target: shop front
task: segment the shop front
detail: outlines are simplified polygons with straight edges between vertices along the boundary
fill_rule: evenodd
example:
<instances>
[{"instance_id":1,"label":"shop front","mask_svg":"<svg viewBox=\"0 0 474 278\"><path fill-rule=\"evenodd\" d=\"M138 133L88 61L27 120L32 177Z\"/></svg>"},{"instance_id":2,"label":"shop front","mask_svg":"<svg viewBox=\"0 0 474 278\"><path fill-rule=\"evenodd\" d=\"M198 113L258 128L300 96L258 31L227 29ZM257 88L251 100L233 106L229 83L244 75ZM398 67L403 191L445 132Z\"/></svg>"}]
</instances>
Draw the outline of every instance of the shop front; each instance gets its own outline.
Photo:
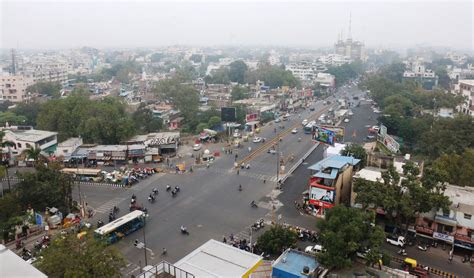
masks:
<instances>
[{"instance_id":1,"label":"shop front","mask_svg":"<svg viewBox=\"0 0 474 278\"><path fill-rule=\"evenodd\" d=\"M310 185L309 195L308 206L312 215L319 217L324 217L326 213L326 210L332 208L335 204L335 200L336 190L333 188L320 185L316 186L317 185Z\"/></svg>"}]
</instances>

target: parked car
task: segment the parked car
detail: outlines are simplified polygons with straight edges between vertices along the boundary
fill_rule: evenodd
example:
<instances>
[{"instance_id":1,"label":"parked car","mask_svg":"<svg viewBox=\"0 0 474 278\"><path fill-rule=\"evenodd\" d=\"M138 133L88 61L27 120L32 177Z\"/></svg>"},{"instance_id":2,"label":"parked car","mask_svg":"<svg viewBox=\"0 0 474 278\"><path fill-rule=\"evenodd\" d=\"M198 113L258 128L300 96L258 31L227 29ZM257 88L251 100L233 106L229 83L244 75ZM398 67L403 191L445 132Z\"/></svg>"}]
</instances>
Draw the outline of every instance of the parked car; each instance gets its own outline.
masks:
<instances>
[{"instance_id":1,"label":"parked car","mask_svg":"<svg viewBox=\"0 0 474 278\"><path fill-rule=\"evenodd\" d=\"M305 251L306 253L314 255L318 253L323 252L323 247L320 245L316 245L312 246L307 246L305 249Z\"/></svg>"},{"instance_id":2,"label":"parked car","mask_svg":"<svg viewBox=\"0 0 474 278\"><path fill-rule=\"evenodd\" d=\"M393 245L401 247L404 247L406 243L405 238L403 236L389 235L386 238L386 242Z\"/></svg>"},{"instance_id":3,"label":"parked car","mask_svg":"<svg viewBox=\"0 0 474 278\"><path fill-rule=\"evenodd\" d=\"M294 129L292 129L291 133L294 134L298 133L298 131L295 127Z\"/></svg>"},{"instance_id":4,"label":"parked car","mask_svg":"<svg viewBox=\"0 0 474 278\"><path fill-rule=\"evenodd\" d=\"M315 111L315 108L314 107L310 107L310 111Z\"/></svg>"},{"instance_id":5,"label":"parked car","mask_svg":"<svg viewBox=\"0 0 474 278\"><path fill-rule=\"evenodd\" d=\"M282 121L280 120L282 119L278 118L276 120L275 118L275 123L278 123Z\"/></svg>"},{"instance_id":6,"label":"parked car","mask_svg":"<svg viewBox=\"0 0 474 278\"><path fill-rule=\"evenodd\" d=\"M262 138L260 137L254 137L253 139L253 143L260 143L262 140Z\"/></svg>"},{"instance_id":7,"label":"parked car","mask_svg":"<svg viewBox=\"0 0 474 278\"><path fill-rule=\"evenodd\" d=\"M306 119L305 119L302 121L302 125L305 126L308 124L308 120Z\"/></svg>"},{"instance_id":8,"label":"parked car","mask_svg":"<svg viewBox=\"0 0 474 278\"><path fill-rule=\"evenodd\" d=\"M347 117L345 120L344 118L344 122L347 123L350 121Z\"/></svg>"},{"instance_id":9,"label":"parked car","mask_svg":"<svg viewBox=\"0 0 474 278\"><path fill-rule=\"evenodd\" d=\"M196 151L197 151L201 150L202 146L201 144L194 144L193 146L193 150Z\"/></svg>"}]
</instances>

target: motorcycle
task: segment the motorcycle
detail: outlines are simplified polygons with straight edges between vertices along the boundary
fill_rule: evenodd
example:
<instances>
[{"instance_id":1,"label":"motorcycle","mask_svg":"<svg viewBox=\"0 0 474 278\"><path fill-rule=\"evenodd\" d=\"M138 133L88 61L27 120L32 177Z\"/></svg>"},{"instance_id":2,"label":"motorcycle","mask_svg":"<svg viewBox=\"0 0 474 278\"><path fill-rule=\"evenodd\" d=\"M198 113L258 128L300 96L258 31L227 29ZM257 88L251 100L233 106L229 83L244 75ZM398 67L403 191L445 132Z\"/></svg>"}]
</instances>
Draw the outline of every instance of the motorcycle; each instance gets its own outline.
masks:
<instances>
[{"instance_id":1,"label":"motorcycle","mask_svg":"<svg viewBox=\"0 0 474 278\"><path fill-rule=\"evenodd\" d=\"M172 197L175 197L177 195L177 191L174 189L171 191Z\"/></svg>"},{"instance_id":2,"label":"motorcycle","mask_svg":"<svg viewBox=\"0 0 474 278\"><path fill-rule=\"evenodd\" d=\"M171 190L171 186L170 185L166 185L166 191L170 191Z\"/></svg>"},{"instance_id":3,"label":"motorcycle","mask_svg":"<svg viewBox=\"0 0 474 278\"><path fill-rule=\"evenodd\" d=\"M119 208L115 206L113 208L113 213L115 214L119 213Z\"/></svg>"},{"instance_id":4,"label":"motorcycle","mask_svg":"<svg viewBox=\"0 0 474 278\"><path fill-rule=\"evenodd\" d=\"M258 205L254 202L256 201L252 201L250 204L251 207L258 208Z\"/></svg>"},{"instance_id":5,"label":"motorcycle","mask_svg":"<svg viewBox=\"0 0 474 278\"><path fill-rule=\"evenodd\" d=\"M242 185L239 185L238 190L241 191L242 191Z\"/></svg>"},{"instance_id":6,"label":"motorcycle","mask_svg":"<svg viewBox=\"0 0 474 278\"><path fill-rule=\"evenodd\" d=\"M156 196L156 195L160 194L159 193L157 188L154 188L152 192L152 194Z\"/></svg>"},{"instance_id":7,"label":"motorcycle","mask_svg":"<svg viewBox=\"0 0 474 278\"><path fill-rule=\"evenodd\" d=\"M465 255L462 260L462 263L465 263L470 261L470 257L467 255Z\"/></svg>"},{"instance_id":8,"label":"motorcycle","mask_svg":"<svg viewBox=\"0 0 474 278\"><path fill-rule=\"evenodd\" d=\"M398 254L403 256L407 256L407 253L405 249L402 249L397 252Z\"/></svg>"},{"instance_id":9,"label":"motorcycle","mask_svg":"<svg viewBox=\"0 0 474 278\"><path fill-rule=\"evenodd\" d=\"M254 223L251 227L252 227L252 230L256 231L264 227L264 220L262 219L260 219Z\"/></svg>"},{"instance_id":10,"label":"motorcycle","mask_svg":"<svg viewBox=\"0 0 474 278\"><path fill-rule=\"evenodd\" d=\"M148 197L148 201L151 203L154 203L155 201L155 197L152 195Z\"/></svg>"},{"instance_id":11,"label":"motorcycle","mask_svg":"<svg viewBox=\"0 0 474 278\"><path fill-rule=\"evenodd\" d=\"M174 188L176 192L180 192L180 188L178 186L174 186L176 187Z\"/></svg>"},{"instance_id":12,"label":"motorcycle","mask_svg":"<svg viewBox=\"0 0 474 278\"><path fill-rule=\"evenodd\" d=\"M98 220L97 225L98 228L102 227L104 224L102 220Z\"/></svg>"},{"instance_id":13,"label":"motorcycle","mask_svg":"<svg viewBox=\"0 0 474 278\"><path fill-rule=\"evenodd\" d=\"M185 227L182 227L181 229L181 233L185 235L189 235L189 233Z\"/></svg>"},{"instance_id":14,"label":"motorcycle","mask_svg":"<svg viewBox=\"0 0 474 278\"><path fill-rule=\"evenodd\" d=\"M422 251L427 251L428 249L428 247L426 245L422 246L423 245L418 245L417 248Z\"/></svg>"}]
</instances>

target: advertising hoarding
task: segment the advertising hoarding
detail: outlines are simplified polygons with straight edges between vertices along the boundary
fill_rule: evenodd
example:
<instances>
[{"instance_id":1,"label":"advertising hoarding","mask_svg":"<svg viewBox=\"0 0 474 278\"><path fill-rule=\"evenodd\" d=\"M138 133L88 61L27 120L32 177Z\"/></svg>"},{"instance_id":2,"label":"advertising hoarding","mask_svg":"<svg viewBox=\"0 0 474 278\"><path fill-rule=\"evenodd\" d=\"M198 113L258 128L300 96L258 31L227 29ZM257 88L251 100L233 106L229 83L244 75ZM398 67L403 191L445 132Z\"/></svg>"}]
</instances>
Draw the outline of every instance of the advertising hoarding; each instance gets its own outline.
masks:
<instances>
[{"instance_id":1,"label":"advertising hoarding","mask_svg":"<svg viewBox=\"0 0 474 278\"><path fill-rule=\"evenodd\" d=\"M336 142L340 143L344 142L344 137L345 131L344 127L336 126L332 126L322 125L323 128L330 130L334 132L336 137Z\"/></svg>"},{"instance_id":2,"label":"advertising hoarding","mask_svg":"<svg viewBox=\"0 0 474 278\"><path fill-rule=\"evenodd\" d=\"M236 120L236 108L234 107L222 107L221 110L221 120L224 122L235 122Z\"/></svg>"},{"instance_id":3,"label":"advertising hoarding","mask_svg":"<svg viewBox=\"0 0 474 278\"><path fill-rule=\"evenodd\" d=\"M313 186L311 186L310 191L310 200L322 202L324 203L333 205L335 201L335 190L331 190L324 188Z\"/></svg>"},{"instance_id":4,"label":"advertising hoarding","mask_svg":"<svg viewBox=\"0 0 474 278\"><path fill-rule=\"evenodd\" d=\"M314 126L313 129L312 139L318 142L324 143L329 145L334 146L336 139L336 134L333 130L327 129L323 127L318 126Z\"/></svg>"},{"instance_id":5,"label":"advertising hoarding","mask_svg":"<svg viewBox=\"0 0 474 278\"><path fill-rule=\"evenodd\" d=\"M246 122L248 122L257 121L258 119L258 115L257 113L253 113L251 114L247 114L246 117Z\"/></svg>"}]
</instances>

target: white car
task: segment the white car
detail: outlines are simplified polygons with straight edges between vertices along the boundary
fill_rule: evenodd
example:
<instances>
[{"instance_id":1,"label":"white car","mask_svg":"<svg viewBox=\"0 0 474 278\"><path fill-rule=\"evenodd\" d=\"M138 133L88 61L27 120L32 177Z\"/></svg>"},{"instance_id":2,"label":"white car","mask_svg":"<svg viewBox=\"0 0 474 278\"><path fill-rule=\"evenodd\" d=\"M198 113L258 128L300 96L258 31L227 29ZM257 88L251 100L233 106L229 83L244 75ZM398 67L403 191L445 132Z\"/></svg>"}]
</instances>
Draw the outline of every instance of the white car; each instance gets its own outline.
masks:
<instances>
[{"instance_id":1,"label":"white car","mask_svg":"<svg viewBox=\"0 0 474 278\"><path fill-rule=\"evenodd\" d=\"M348 123L350 121L347 117L344 121L346 123Z\"/></svg>"},{"instance_id":2,"label":"white car","mask_svg":"<svg viewBox=\"0 0 474 278\"><path fill-rule=\"evenodd\" d=\"M196 151L197 151L201 150L202 146L201 144L194 144L193 146L193 150Z\"/></svg>"},{"instance_id":3,"label":"white car","mask_svg":"<svg viewBox=\"0 0 474 278\"><path fill-rule=\"evenodd\" d=\"M372 126L372 128L373 130L378 132L380 129L380 127L378 126Z\"/></svg>"},{"instance_id":4,"label":"white car","mask_svg":"<svg viewBox=\"0 0 474 278\"><path fill-rule=\"evenodd\" d=\"M305 249L305 251L306 253L314 255L318 253L323 252L323 247L320 245L316 245L312 246L307 246Z\"/></svg>"},{"instance_id":5,"label":"white car","mask_svg":"<svg viewBox=\"0 0 474 278\"><path fill-rule=\"evenodd\" d=\"M282 121L280 120L282 119L278 118L276 120L275 118L275 123L278 123Z\"/></svg>"},{"instance_id":6,"label":"white car","mask_svg":"<svg viewBox=\"0 0 474 278\"><path fill-rule=\"evenodd\" d=\"M267 152L271 154L275 154L276 152L276 150L274 149L269 149Z\"/></svg>"},{"instance_id":7,"label":"white car","mask_svg":"<svg viewBox=\"0 0 474 278\"><path fill-rule=\"evenodd\" d=\"M254 137L253 139L253 143L258 143L262 142L262 138L260 137Z\"/></svg>"},{"instance_id":8,"label":"white car","mask_svg":"<svg viewBox=\"0 0 474 278\"><path fill-rule=\"evenodd\" d=\"M308 120L306 119L305 119L302 121L302 125L305 126L308 124Z\"/></svg>"},{"instance_id":9,"label":"white car","mask_svg":"<svg viewBox=\"0 0 474 278\"><path fill-rule=\"evenodd\" d=\"M295 128L291 130L291 133L294 134L298 133L298 130Z\"/></svg>"},{"instance_id":10,"label":"white car","mask_svg":"<svg viewBox=\"0 0 474 278\"><path fill-rule=\"evenodd\" d=\"M406 242L404 237L402 236L396 236L388 235L386 238L386 242L393 245L398 246L402 248L405 246Z\"/></svg>"},{"instance_id":11,"label":"white car","mask_svg":"<svg viewBox=\"0 0 474 278\"><path fill-rule=\"evenodd\" d=\"M241 138L242 136L240 133L236 132L233 134L234 139L235 138Z\"/></svg>"},{"instance_id":12,"label":"white car","mask_svg":"<svg viewBox=\"0 0 474 278\"><path fill-rule=\"evenodd\" d=\"M355 114L351 111L349 111L348 114L349 116L353 116Z\"/></svg>"}]
</instances>

